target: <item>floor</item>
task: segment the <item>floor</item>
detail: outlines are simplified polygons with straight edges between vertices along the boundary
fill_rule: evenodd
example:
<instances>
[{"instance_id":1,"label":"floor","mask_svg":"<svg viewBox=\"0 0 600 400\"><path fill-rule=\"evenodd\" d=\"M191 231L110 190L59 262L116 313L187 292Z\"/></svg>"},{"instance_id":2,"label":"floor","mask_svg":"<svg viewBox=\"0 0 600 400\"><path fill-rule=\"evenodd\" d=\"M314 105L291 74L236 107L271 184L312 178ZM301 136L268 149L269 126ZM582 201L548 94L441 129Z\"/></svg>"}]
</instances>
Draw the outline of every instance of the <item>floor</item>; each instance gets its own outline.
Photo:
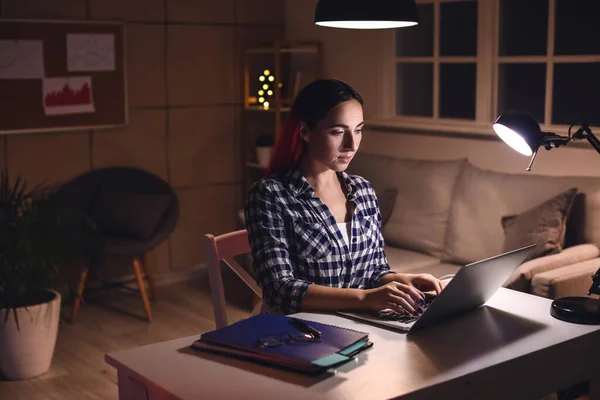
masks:
<instances>
[{"instance_id":1,"label":"floor","mask_svg":"<svg viewBox=\"0 0 600 400\"><path fill-rule=\"evenodd\" d=\"M54 357L50 371L41 377L30 380L14 382L0 379L0 399L20 400L55 399L59 400L106 399L114 400L118 398L116 370L104 362L105 353L202 333L215 329L212 305L207 279L158 288L157 301L152 303L153 320L150 324L144 320L144 312L140 298L132 294L113 291L93 294L81 308L76 324L61 322ZM252 298L250 292L241 284L230 278L225 280L226 293L233 293L228 298L229 319L235 321L246 317L251 309Z\"/></svg>"}]
</instances>

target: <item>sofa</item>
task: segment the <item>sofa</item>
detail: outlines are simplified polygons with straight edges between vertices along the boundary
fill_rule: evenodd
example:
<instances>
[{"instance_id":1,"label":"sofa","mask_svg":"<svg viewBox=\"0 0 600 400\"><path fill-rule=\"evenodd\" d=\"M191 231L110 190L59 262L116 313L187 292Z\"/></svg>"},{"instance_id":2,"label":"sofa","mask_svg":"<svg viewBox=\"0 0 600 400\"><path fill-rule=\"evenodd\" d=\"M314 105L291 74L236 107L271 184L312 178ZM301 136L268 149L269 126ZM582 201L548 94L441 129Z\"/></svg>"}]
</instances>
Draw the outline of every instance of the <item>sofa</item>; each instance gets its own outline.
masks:
<instances>
[{"instance_id":1,"label":"sofa","mask_svg":"<svg viewBox=\"0 0 600 400\"><path fill-rule=\"evenodd\" d=\"M592 281L591 276L600 266L600 178L571 176L548 176L529 174L510 174L481 169L473 165L466 159L442 160L419 160L358 153L346 172L363 176L371 182L379 200L382 216L386 255L391 269L397 272L430 273L438 278L454 273L467 264L493 256L516 247L515 237L522 236L521 241L531 239L552 244L538 243L536 250L538 256L521 264L504 284L505 287L549 298L568 296L586 296ZM525 232L527 224L531 225L533 220L534 227Z\"/></svg>"}]
</instances>

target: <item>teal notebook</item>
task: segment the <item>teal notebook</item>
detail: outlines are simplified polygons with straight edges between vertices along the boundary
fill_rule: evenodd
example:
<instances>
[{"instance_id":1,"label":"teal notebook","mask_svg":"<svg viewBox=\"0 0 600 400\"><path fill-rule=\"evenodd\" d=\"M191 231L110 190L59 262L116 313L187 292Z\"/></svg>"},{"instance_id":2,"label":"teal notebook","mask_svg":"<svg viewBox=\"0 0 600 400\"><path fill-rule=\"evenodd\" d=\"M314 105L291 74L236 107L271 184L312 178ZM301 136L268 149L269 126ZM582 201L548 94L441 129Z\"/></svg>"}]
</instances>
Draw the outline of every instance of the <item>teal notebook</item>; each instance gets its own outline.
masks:
<instances>
[{"instance_id":1,"label":"teal notebook","mask_svg":"<svg viewBox=\"0 0 600 400\"><path fill-rule=\"evenodd\" d=\"M226 327L203 334L200 339L191 346L197 349L220 353L305 371L318 371L348 361L357 353L371 346L367 333L311 321L304 321L309 325L321 332L319 340L310 342L300 342L296 341L286 342L274 347L261 347L256 340L269 336L293 334L302 331L290 322L292 318L284 316L271 314L259 314Z\"/></svg>"}]
</instances>

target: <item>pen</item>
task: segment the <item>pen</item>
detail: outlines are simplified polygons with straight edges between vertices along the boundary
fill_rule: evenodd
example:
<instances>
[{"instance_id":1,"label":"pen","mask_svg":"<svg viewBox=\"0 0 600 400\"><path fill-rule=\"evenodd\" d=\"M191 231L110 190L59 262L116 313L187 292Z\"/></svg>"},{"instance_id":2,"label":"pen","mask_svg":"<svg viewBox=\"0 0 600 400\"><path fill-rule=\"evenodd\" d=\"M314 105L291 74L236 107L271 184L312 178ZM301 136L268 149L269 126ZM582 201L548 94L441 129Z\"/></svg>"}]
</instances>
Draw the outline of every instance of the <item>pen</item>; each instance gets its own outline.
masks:
<instances>
[{"instance_id":1,"label":"pen","mask_svg":"<svg viewBox=\"0 0 600 400\"><path fill-rule=\"evenodd\" d=\"M295 326L304 331L307 332L311 333L316 338L320 338L321 334L321 332L302 321L296 318L292 317L290 317L290 323Z\"/></svg>"}]
</instances>

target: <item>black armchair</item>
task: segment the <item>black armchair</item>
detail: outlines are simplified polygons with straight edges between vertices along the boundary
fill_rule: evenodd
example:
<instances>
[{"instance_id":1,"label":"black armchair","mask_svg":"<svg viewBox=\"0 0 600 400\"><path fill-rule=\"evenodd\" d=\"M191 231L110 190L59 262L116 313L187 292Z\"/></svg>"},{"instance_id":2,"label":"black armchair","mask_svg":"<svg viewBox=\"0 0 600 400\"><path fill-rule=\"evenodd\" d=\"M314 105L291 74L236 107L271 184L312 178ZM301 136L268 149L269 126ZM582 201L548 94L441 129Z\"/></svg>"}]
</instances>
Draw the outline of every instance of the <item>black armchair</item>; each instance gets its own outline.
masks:
<instances>
[{"instance_id":1,"label":"black armchair","mask_svg":"<svg viewBox=\"0 0 600 400\"><path fill-rule=\"evenodd\" d=\"M155 299L155 283L151 272L143 259L144 255L165 240L175 227L179 216L179 204L175 193L168 183L148 172L130 167L110 167L90 171L75 178L61 187L56 194L68 205L83 212L96 224L100 232L98 246L100 250L90 262L91 266L103 256L116 255L131 257L135 278L128 282L121 282L121 284L136 281L148 322L152 319L150 306L144 280L147 279L151 298ZM71 321L74 322L78 313L90 266L86 266L81 272L72 311Z\"/></svg>"}]
</instances>

